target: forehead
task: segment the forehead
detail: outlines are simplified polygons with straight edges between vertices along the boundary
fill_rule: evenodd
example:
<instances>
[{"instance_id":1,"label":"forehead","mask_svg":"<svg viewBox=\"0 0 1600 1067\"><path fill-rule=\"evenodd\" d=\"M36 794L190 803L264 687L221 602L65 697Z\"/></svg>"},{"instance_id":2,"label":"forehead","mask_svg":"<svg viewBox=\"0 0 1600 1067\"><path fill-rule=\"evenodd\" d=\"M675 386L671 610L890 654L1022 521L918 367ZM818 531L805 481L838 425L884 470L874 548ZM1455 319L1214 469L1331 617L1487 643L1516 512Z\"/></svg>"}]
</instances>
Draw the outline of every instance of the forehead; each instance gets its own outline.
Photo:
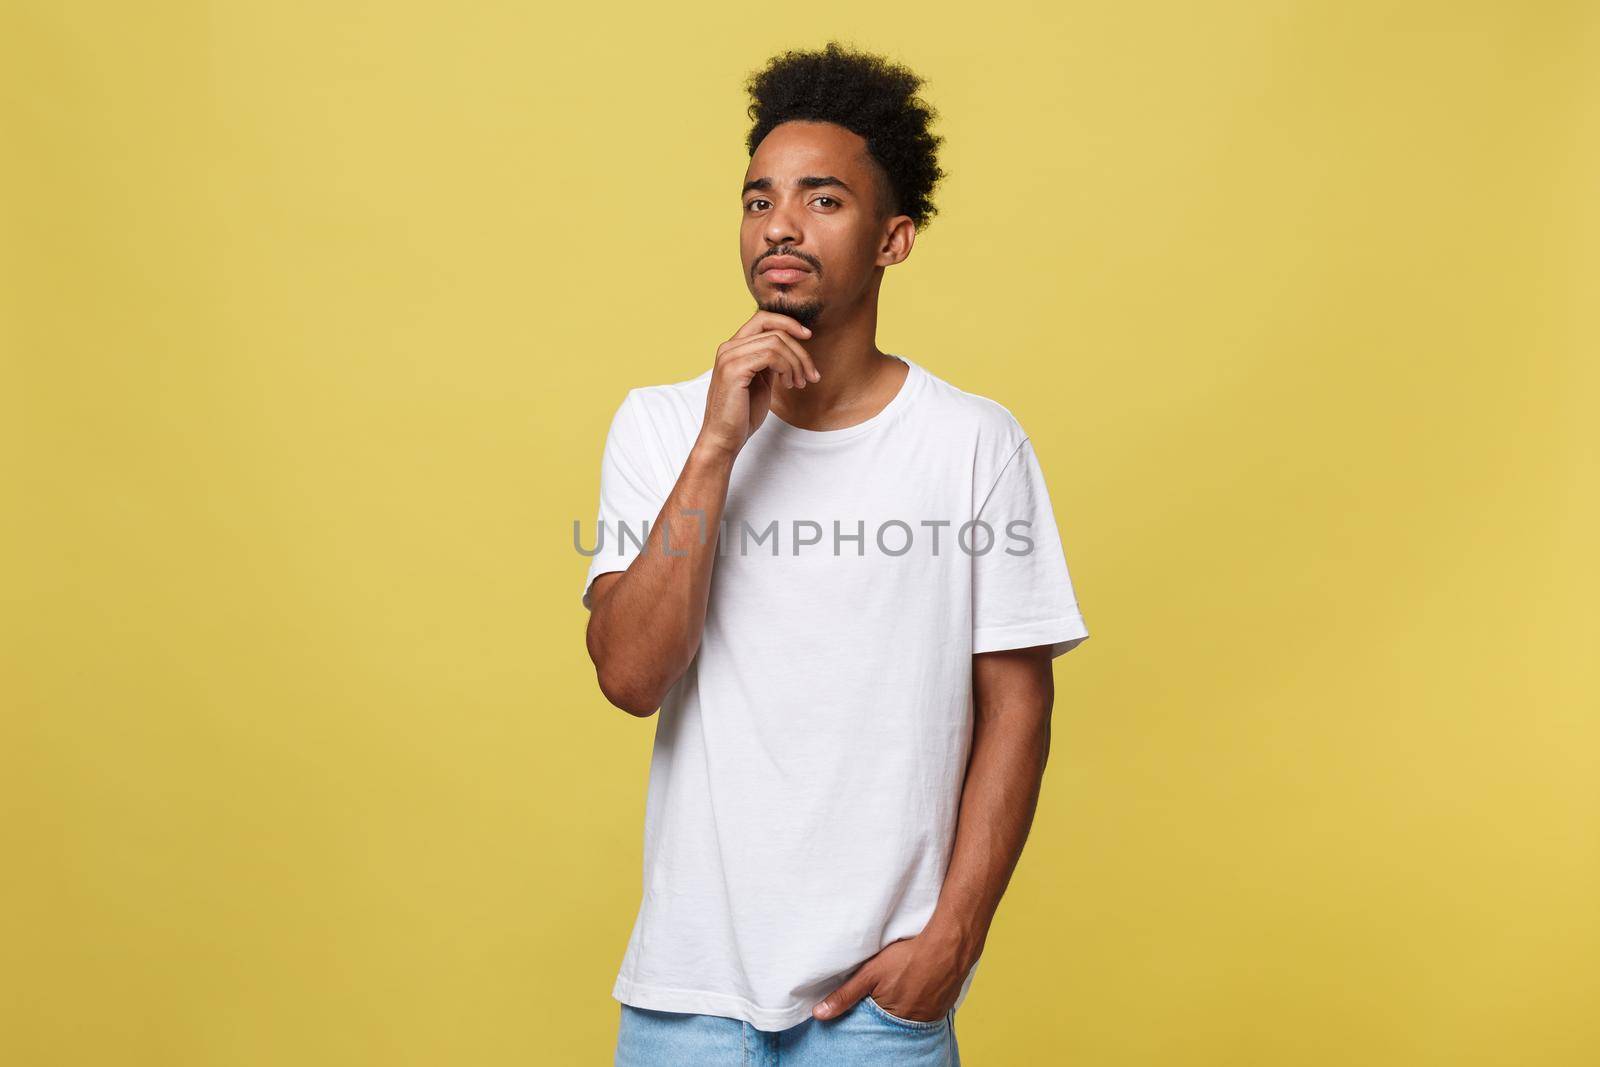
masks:
<instances>
[{"instance_id":1,"label":"forehead","mask_svg":"<svg viewBox=\"0 0 1600 1067\"><path fill-rule=\"evenodd\" d=\"M839 125L825 122L791 121L776 126L759 144L746 170L744 181L768 177L782 186L787 186L793 178L805 175L832 174L842 178L853 185L870 180L870 160L863 137Z\"/></svg>"}]
</instances>

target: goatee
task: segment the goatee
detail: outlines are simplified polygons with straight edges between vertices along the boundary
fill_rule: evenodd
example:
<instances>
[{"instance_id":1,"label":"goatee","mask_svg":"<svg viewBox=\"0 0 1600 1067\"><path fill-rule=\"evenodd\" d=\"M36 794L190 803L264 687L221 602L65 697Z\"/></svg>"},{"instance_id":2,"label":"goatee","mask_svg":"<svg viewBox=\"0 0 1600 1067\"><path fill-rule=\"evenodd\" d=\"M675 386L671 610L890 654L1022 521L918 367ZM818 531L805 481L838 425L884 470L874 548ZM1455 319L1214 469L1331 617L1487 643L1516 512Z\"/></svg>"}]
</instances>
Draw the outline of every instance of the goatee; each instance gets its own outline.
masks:
<instances>
[{"instance_id":1,"label":"goatee","mask_svg":"<svg viewBox=\"0 0 1600 1067\"><path fill-rule=\"evenodd\" d=\"M774 298L759 301L758 305L761 310L782 314L792 318L809 329L814 327L823 310L822 301L815 299L800 301L779 296Z\"/></svg>"}]
</instances>

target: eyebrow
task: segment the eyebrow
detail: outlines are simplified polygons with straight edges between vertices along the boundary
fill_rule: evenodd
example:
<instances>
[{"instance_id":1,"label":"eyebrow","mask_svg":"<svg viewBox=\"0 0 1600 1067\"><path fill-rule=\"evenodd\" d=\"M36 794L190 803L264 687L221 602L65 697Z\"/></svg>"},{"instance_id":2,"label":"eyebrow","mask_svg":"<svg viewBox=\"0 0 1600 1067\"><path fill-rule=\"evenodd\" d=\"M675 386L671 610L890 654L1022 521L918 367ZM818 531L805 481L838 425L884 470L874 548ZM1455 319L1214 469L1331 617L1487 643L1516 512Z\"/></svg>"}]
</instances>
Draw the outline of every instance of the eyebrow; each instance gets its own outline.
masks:
<instances>
[{"instance_id":1,"label":"eyebrow","mask_svg":"<svg viewBox=\"0 0 1600 1067\"><path fill-rule=\"evenodd\" d=\"M846 182L835 176L804 176L795 180L795 187L804 189L834 186L843 189L853 195L854 191ZM741 191L741 200L750 190L767 191L775 187L771 178L763 177L747 181Z\"/></svg>"}]
</instances>

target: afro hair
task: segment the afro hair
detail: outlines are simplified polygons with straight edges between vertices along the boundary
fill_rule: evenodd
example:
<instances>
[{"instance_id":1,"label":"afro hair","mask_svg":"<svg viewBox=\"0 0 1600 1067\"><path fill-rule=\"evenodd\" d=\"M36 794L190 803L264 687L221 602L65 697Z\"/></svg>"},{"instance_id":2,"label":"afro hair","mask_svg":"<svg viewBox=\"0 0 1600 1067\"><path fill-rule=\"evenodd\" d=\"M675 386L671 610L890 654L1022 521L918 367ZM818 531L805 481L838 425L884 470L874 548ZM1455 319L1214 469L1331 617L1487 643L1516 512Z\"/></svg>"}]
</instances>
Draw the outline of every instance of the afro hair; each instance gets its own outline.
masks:
<instances>
[{"instance_id":1,"label":"afro hair","mask_svg":"<svg viewBox=\"0 0 1600 1067\"><path fill-rule=\"evenodd\" d=\"M752 157L762 140L779 124L794 120L831 122L864 137L868 152L886 171L892 202L883 206L887 216L906 214L921 232L937 211L930 196L945 172L937 165L937 149L943 138L929 131L938 112L915 94L925 80L911 71L880 56L861 52L831 41L820 51L786 51L749 76L745 86L752 100L747 113L754 123L747 136L747 150Z\"/></svg>"}]
</instances>

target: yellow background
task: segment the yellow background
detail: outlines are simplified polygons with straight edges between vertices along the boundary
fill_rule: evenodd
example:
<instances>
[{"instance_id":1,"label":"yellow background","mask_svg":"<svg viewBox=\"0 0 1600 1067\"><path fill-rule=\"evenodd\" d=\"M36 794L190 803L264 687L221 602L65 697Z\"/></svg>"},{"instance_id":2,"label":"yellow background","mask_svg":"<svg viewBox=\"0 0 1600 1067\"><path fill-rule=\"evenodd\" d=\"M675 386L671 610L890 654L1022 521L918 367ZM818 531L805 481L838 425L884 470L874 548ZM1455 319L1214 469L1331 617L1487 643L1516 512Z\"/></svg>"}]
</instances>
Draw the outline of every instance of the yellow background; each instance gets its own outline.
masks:
<instances>
[{"instance_id":1,"label":"yellow background","mask_svg":"<svg viewBox=\"0 0 1600 1067\"><path fill-rule=\"evenodd\" d=\"M752 308L738 269L736 189L745 165L743 76L778 50L842 38L923 72L947 142L940 215L885 284L880 344L1012 409L1037 442L1093 639L1058 663L1055 746L1036 825L956 1028L970 1065L1593 1065L1600 1054L1600 739L1595 678L1597 289L1600 283L1600 16L1589 3L1190 3L748 6L321 3L107 4L22 0L0 14L3 643L0 1061L23 1065L609 1064L618 1010L609 993L637 904L644 780L653 727L604 703L585 653L574 518L592 529L604 427L628 387L693 377Z\"/></svg>"}]
</instances>

